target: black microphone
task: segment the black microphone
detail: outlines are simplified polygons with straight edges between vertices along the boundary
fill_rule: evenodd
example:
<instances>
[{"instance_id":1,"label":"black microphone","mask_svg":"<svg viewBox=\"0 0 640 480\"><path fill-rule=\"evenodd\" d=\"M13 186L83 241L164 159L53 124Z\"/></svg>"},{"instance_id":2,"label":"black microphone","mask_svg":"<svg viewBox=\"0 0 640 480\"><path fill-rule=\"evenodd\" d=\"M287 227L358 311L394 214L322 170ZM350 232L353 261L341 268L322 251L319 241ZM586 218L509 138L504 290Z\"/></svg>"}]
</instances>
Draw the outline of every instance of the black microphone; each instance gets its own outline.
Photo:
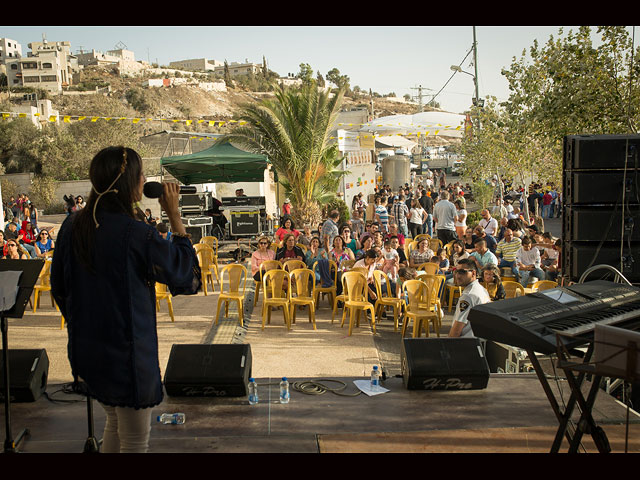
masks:
<instances>
[{"instance_id":1,"label":"black microphone","mask_svg":"<svg viewBox=\"0 0 640 480\"><path fill-rule=\"evenodd\" d=\"M147 198L151 198L153 199L161 197L163 194L163 187L161 183L152 181L144 184L143 189L143 193ZM179 194L193 194L197 192L196 186L180 186Z\"/></svg>"}]
</instances>

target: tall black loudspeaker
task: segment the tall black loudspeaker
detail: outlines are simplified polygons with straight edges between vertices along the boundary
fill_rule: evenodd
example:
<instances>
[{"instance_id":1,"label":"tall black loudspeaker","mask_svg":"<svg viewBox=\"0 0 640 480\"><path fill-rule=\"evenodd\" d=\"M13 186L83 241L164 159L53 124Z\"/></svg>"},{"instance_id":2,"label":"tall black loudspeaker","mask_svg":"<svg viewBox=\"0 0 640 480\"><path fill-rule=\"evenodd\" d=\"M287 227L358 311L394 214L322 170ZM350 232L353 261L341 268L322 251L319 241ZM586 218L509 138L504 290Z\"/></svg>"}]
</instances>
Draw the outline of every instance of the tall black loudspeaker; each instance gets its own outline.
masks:
<instances>
[{"instance_id":1,"label":"tall black loudspeaker","mask_svg":"<svg viewBox=\"0 0 640 480\"><path fill-rule=\"evenodd\" d=\"M618 270L632 283L640 283L640 160L638 155L640 148L640 135L572 135L564 137L563 150L563 186L562 275L570 281L577 282L588 268L599 265L608 265Z\"/></svg>"}]
</instances>

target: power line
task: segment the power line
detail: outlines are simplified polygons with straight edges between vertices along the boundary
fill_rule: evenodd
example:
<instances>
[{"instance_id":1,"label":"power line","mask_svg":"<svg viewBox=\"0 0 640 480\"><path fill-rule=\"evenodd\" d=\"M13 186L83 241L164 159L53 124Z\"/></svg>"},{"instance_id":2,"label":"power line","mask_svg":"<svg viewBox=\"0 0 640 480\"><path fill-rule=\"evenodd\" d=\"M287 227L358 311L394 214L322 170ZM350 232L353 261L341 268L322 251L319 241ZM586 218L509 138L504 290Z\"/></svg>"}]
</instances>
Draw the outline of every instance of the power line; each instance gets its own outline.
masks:
<instances>
[{"instance_id":1,"label":"power line","mask_svg":"<svg viewBox=\"0 0 640 480\"><path fill-rule=\"evenodd\" d=\"M458 71L454 71L450 78L447 81L444 85L434 96L431 100L431 102L433 102L437 96L441 93ZM462 67L461 66L467 58L474 48L472 47L467 53L463 59L459 64L458 66Z\"/></svg>"}]
</instances>

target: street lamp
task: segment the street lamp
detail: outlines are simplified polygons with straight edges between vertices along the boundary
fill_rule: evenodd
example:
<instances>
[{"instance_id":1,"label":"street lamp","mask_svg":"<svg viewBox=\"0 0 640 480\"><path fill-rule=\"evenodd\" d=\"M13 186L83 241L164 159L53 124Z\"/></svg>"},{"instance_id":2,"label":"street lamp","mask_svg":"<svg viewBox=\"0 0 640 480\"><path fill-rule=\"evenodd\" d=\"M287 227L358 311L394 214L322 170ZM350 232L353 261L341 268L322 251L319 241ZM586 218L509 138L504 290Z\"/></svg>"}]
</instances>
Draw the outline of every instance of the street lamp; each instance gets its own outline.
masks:
<instances>
[{"instance_id":1,"label":"street lamp","mask_svg":"<svg viewBox=\"0 0 640 480\"><path fill-rule=\"evenodd\" d=\"M478 85L477 79L475 75L469 72L464 71L459 65L451 65L450 68L453 71L466 74L471 76L474 80L475 92L475 98L473 98L472 102L474 106L483 107L484 105L484 100L479 98Z\"/></svg>"}]
</instances>

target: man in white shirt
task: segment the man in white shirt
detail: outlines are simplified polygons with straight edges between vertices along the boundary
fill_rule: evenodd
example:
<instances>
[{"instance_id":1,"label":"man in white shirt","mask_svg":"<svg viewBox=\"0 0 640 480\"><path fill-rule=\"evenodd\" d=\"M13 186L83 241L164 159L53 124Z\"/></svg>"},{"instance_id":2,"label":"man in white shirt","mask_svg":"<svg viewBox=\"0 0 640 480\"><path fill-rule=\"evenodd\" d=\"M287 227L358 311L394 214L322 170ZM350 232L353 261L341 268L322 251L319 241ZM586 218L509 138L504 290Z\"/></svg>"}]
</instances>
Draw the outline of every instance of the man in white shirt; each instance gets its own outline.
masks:
<instances>
[{"instance_id":1,"label":"man in white shirt","mask_svg":"<svg viewBox=\"0 0 640 480\"><path fill-rule=\"evenodd\" d=\"M481 211L482 220L477 224L483 227L485 232L489 235L494 236L498 230L499 226L497 220L491 216L491 213L486 209Z\"/></svg>"},{"instance_id":2,"label":"man in white shirt","mask_svg":"<svg viewBox=\"0 0 640 480\"><path fill-rule=\"evenodd\" d=\"M449 337L473 337L474 335L468 320L468 316L470 309L477 305L491 302L491 299L487 291L479 282L477 278L477 271L472 260L468 259L463 259L458 262L456 270L454 272L454 280L456 285L463 287L462 293L458 301L454 315L452 326L449 332Z\"/></svg>"},{"instance_id":3,"label":"man in white shirt","mask_svg":"<svg viewBox=\"0 0 640 480\"><path fill-rule=\"evenodd\" d=\"M517 266L519 279L520 283L525 287L527 286L529 278L531 276L535 277L539 280L543 280L547 277L541 267L541 259L539 251L537 248L532 248L532 242L530 237L524 237L522 240L522 245L516 254L515 262Z\"/></svg>"}]
</instances>

